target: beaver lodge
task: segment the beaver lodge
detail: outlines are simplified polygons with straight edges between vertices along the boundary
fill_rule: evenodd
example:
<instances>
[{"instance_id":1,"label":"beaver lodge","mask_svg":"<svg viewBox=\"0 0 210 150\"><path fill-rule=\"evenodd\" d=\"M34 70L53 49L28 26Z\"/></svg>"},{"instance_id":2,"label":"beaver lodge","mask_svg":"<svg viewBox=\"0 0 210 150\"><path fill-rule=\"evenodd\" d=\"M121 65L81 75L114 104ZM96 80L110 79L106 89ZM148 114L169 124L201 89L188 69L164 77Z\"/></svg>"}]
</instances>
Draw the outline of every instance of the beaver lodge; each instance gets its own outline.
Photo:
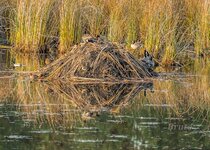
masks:
<instances>
[{"instance_id":1,"label":"beaver lodge","mask_svg":"<svg viewBox=\"0 0 210 150\"><path fill-rule=\"evenodd\" d=\"M70 51L66 54L61 57L57 60L40 70L38 74L36 74L36 78L44 80L49 80L60 79L70 81L85 81L90 82L94 81L97 82L106 81L104 82L110 81L114 81L119 82L129 80L137 80L142 79L146 77L150 77L154 76L153 70L147 68L143 62L135 58L120 45L109 42L102 42L98 40L94 42L89 42L81 43L72 47Z\"/></svg>"}]
</instances>

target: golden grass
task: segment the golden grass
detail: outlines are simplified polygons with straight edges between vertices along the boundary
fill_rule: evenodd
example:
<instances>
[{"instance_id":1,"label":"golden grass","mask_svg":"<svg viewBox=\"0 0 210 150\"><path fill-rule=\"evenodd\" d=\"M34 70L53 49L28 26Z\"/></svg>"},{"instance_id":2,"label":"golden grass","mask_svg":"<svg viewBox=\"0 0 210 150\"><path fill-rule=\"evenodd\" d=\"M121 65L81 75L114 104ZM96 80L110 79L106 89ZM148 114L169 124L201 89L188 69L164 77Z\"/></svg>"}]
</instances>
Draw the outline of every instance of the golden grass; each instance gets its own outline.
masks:
<instances>
[{"instance_id":1,"label":"golden grass","mask_svg":"<svg viewBox=\"0 0 210 150\"><path fill-rule=\"evenodd\" d=\"M209 46L210 33L209 26L210 17L209 13L210 9L210 3L206 0L192 0L174 1L162 0L158 1L154 0L98 0L63 0L59 1L51 0L39 0L35 1L31 0L10 0L7 4L11 5L10 21L10 39L17 49L17 51L30 52L38 51L38 50L42 45L46 44L50 37L59 36L60 43L59 47L59 51L63 53L69 50L70 46L79 42L80 42L82 34L88 33L94 36L101 34L107 36L109 40L116 42L121 42L126 43L128 47L133 42L140 39L146 48L156 56L163 65L171 64L184 58L179 56L190 51L194 52L198 56L203 55L207 57L210 45ZM142 50L139 50L137 54L141 54ZM6 6L1 4L0 8ZM6 0L2 3L6 4Z\"/></svg>"},{"instance_id":2,"label":"golden grass","mask_svg":"<svg viewBox=\"0 0 210 150\"><path fill-rule=\"evenodd\" d=\"M70 0L63 0L61 1L60 16L60 52L67 51L73 44L74 43L78 42L81 38L81 33L82 35L81 29L82 31L81 13L80 8L81 10L80 2L76 0L68 1Z\"/></svg>"},{"instance_id":3,"label":"golden grass","mask_svg":"<svg viewBox=\"0 0 210 150\"><path fill-rule=\"evenodd\" d=\"M52 13L54 13L55 9L53 9L55 5L55 1L53 0L40 0L36 1L30 0L17 0L15 8L11 11L12 22L10 28L10 39L12 43L14 43L17 50L25 52L37 52L42 45L44 45L48 36L53 36L50 29L54 30L58 24L56 24L56 20L52 19L56 16Z\"/></svg>"}]
</instances>

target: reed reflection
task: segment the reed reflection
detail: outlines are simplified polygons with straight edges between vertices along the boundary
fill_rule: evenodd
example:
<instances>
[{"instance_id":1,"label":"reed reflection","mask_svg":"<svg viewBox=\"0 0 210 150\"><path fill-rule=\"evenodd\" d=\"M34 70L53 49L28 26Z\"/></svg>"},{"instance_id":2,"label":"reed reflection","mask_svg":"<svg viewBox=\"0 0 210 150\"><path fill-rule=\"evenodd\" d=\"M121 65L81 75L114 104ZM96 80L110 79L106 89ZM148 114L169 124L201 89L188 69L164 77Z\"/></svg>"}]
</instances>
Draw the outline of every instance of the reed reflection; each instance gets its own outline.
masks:
<instances>
[{"instance_id":1,"label":"reed reflection","mask_svg":"<svg viewBox=\"0 0 210 150\"><path fill-rule=\"evenodd\" d=\"M41 124L46 121L51 125L55 127L57 125L67 126L71 126L84 120L90 119L98 115L102 112L113 113L119 112L119 110L123 108L130 103L131 99L142 90L146 91L147 89L150 90L154 87L152 82L144 82L136 84L86 84L68 83L63 81L47 82L31 82L29 78L28 80L18 80L16 87L15 100L18 100L18 107L20 111L24 114L23 118L27 120L31 120L36 123Z\"/></svg>"}]
</instances>

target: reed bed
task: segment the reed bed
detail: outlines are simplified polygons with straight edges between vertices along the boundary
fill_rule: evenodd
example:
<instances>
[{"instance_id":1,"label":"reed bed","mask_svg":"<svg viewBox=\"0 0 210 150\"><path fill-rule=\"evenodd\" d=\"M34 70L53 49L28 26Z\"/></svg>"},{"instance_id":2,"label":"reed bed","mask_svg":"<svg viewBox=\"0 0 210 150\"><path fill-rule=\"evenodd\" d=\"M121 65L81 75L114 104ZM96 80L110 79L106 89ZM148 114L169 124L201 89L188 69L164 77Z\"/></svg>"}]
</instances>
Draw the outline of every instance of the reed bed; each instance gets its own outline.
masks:
<instances>
[{"instance_id":1,"label":"reed bed","mask_svg":"<svg viewBox=\"0 0 210 150\"><path fill-rule=\"evenodd\" d=\"M19 51L26 52L30 52L32 51L37 52L40 48L42 46L48 42L49 38L50 37L55 36L55 34L58 24L58 19L55 19L56 15L55 16L56 11L55 6L56 8L56 1L52 0L40 0L36 1L30 0L18 0L14 2L16 3L15 7L11 10L11 14L10 14L12 21L10 25L10 41L15 44L15 48Z\"/></svg>"},{"instance_id":2,"label":"reed bed","mask_svg":"<svg viewBox=\"0 0 210 150\"><path fill-rule=\"evenodd\" d=\"M59 1L51 0L40 0L36 1L30 0L12 0L0 2L5 5L0 5L0 11L9 6L10 10L4 17L10 18L9 23L8 38L14 46L17 52L21 51L26 52L37 52L44 45L52 45L49 41L55 38L58 42L58 51L62 53L69 51L71 46L81 41L81 36L86 33L93 35L91 36L102 35L106 36L113 42L126 43L128 50L132 42L140 40L143 44L145 48L152 52L156 59L164 65L177 63L178 62L186 63L185 60L189 58L194 59L200 57L209 57L209 44L210 27L209 23L210 17L209 13L210 9L210 4L208 0L192 0L174 1L162 0L158 1L152 0L110 0L106 1L102 0L63 0ZM142 53L142 49L138 49L135 53L138 57Z\"/></svg>"}]
</instances>

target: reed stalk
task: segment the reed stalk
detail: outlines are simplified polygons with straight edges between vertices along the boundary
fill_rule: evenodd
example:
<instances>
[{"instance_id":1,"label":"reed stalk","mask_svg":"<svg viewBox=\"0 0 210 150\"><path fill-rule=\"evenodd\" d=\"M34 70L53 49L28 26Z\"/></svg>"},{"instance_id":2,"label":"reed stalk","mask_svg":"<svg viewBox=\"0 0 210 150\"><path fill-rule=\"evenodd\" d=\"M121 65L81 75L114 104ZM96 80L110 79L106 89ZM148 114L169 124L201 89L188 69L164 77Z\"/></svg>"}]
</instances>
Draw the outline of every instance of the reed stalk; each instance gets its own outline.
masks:
<instances>
[{"instance_id":1,"label":"reed stalk","mask_svg":"<svg viewBox=\"0 0 210 150\"><path fill-rule=\"evenodd\" d=\"M12 43L14 43L15 46L18 51L27 52L37 52L41 46L45 44L47 35L51 32L48 30L48 26L52 28L52 25L56 25L56 23L52 24L52 23L49 26L49 22L52 22L51 20L53 15L52 12L55 4L55 0L35 0L37 1L31 0L17 0L16 3L15 9L14 9L11 14L12 19L12 23L10 27L10 39Z\"/></svg>"},{"instance_id":2,"label":"reed stalk","mask_svg":"<svg viewBox=\"0 0 210 150\"><path fill-rule=\"evenodd\" d=\"M208 0L185 0L181 1L171 0L173 1L163 0L158 1L152 0L94 0L63 0L59 1L53 0L39 0L35 1L29 0L13 0L5 1L5 0L1 2L0 11L0 18L10 18L9 24L8 36L16 49L16 51L31 52L37 52L41 46L48 44L50 39L55 36L57 36L60 42L58 50L61 54L69 51L71 46L80 42L83 34L91 34L92 36L103 35L107 36L110 41L123 43L126 44L129 50L131 42L140 41L145 45L142 49L137 50L137 55L142 54L143 49L148 49L148 51L152 52L158 61L165 65L170 65L181 61L181 62L185 63L185 55L189 55L189 52L195 54L196 58L200 57L208 58L209 54L210 28L209 22L210 18L210 4ZM3 8L9 8L9 13L2 15L1 11L6 10ZM190 58L194 59L195 57Z\"/></svg>"}]
</instances>

